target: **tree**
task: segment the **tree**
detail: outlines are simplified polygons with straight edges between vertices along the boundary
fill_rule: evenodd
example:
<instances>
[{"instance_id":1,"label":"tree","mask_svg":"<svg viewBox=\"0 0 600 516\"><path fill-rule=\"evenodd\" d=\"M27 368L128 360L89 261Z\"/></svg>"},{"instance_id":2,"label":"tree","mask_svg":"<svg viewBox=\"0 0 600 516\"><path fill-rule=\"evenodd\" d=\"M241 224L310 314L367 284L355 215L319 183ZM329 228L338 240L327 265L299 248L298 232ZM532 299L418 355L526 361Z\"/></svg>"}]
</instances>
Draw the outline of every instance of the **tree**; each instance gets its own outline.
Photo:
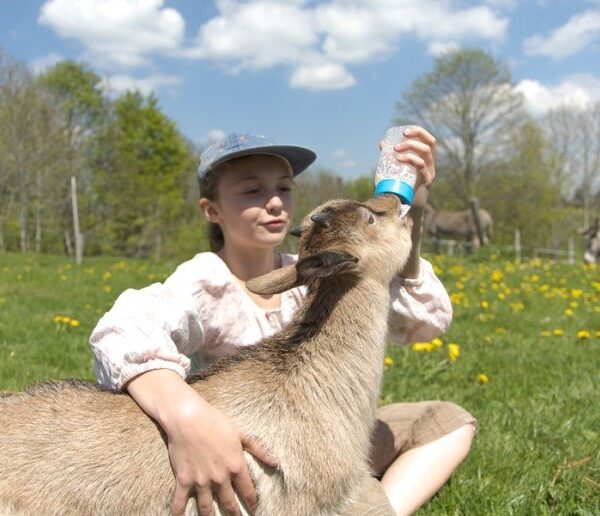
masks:
<instances>
[{"instance_id":1,"label":"tree","mask_svg":"<svg viewBox=\"0 0 600 516\"><path fill-rule=\"evenodd\" d=\"M52 198L56 203L55 210L59 217L58 224L61 228L61 234L72 229L69 191L71 175L78 179L79 201L82 213L88 215L81 218L84 231L91 229L89 215L94 211L93 188L93 173L90 166L90 159L98 142L98 134L106 119L108 103L104 96L100 77L85 64L67 60L55 64L37 78L39 85L52 100L55 110L55 115L60 125L65 141L61 149L61 163L60 170L54 169L55 180L51 183L54 188Z\"/></svg>"},{"instance_id":2,"label":"tree","mask_svg":"<svg viewBox=\"0 0 600 516\"><path fill-rule=\"evenodd\" d=\"M484 166L504 157L508 151L511 133L526 120L522 96L514 91L508 66L481 50L469 49L449 52L436 59L433 70L415 81L409 91L403 93L396 105L397 114L394 123L422 125L435 135L438 141L438 147L442 154L439 169L444 170L456 184L458 195L465 201L476 193L475 182L482 172Z\"/></svg>"},{"instance_id":3,"label":"tree","mask_svg":"<svg viewBox=\"0 0 600 516\"><path fill-rule=\"evenodd\" d=\"M592 219L594 193L600 191L600 101L585 109L563 106L554 109L548 112L543 121L546 137L550 144L549 153L553 161L553 179L555 183L561 190L567 199L575 198L583 206L583 226L587 228Z\"/></svg>"},{"instance_id":4,"label":"tree","mask_svg":"<svg viewBox=\"0 0 600 516\"><path fill-rule=\"evenodd\" d=\"M39 88L27 68L17 61L0 56L0 168L2 172L2 180L0 184L0 194L8 207L0 214L0 247L4 246L4 224L18 212L21 252L29 252L31 247L32 219L35 230L36 251L40 252L42 248L42 231L48 199L48 176L60 154L63 144L52 104Z\"/></svg>"},{"instance_id":5,"label":"tree","mask_svg":"<svg viewBox=\"0 0 600 516\"><path fill-rule=\"evenodd\" d=\"M528 122L518 134L513 134L512 147L514 151L506 161L489 168L482 180L481 205L485 207L492 213L494 220L494 236L496 241L512 242L515 228L520 230L523 240L529 245L549 245L558 246L561 242L565 243L571 228L566 228L563 232L564 220L564 209L560 202L560 190L552 181L551 170L545 150L547 145L540 128L534 122Z\"/></svg>"},{"instance_id":6,"label":"tree","mask_svg":"<svg viewBox=\"0 0 600 516\"><path fill-rule=\"evenodd\" d=\"M102 209L97 227L102 237L105 250L127 255L147 256L152 248L159 257L163 238L179 221L182 213L184 199L181 189L181 174L190 170L194 161L186 142L178 132L174 124L158 109L156 97L152 95L146 98L138 92L127 92L115 101L110 121L101 137L101 148L111 150L98 156L95 187Z\"/></svg>"}]
</instances>

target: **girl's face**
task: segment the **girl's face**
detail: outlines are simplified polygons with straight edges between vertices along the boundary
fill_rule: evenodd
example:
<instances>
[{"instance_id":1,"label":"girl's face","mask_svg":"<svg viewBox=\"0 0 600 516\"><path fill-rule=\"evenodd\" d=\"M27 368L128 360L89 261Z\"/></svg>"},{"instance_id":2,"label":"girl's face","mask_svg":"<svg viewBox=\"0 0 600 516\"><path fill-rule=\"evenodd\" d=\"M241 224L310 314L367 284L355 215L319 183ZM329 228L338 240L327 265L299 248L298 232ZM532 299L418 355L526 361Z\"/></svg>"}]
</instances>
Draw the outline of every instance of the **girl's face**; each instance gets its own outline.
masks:
<instances>
[{"instance_id":1,"label":"girl's face","mask_svg":"<svg viewBox=\"0 0 600 516\"><path fill-rule=\"evenodd\" d=\"M232 242L235 246L262 247L273 247L281 243L286 236L293 214L293 203L291 193L292 185L292 172L283 160L274 156L264 155L255 155L233 160L219 173L216 200L201 199L200 203L209 221L220 224L224 234L226 245Z\"/></svg>"}]
</instances>

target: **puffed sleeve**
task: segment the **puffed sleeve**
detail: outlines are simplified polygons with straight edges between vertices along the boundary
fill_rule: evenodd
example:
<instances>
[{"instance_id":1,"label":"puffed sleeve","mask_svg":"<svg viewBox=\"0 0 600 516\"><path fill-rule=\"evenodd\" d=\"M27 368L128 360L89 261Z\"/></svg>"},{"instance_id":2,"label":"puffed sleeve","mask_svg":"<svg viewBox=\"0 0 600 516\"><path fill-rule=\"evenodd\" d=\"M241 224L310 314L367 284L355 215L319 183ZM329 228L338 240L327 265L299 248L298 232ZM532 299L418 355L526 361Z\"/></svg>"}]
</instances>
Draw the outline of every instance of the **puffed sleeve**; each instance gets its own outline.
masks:
<instances>
[{"instance_id":1,"label":"puffed sleeve","mask_svg":"<svg viewBox=\"0 0 600 516\"><path fill-rule=\"evenodd\" d=\"M391 294L391 306L388 337L390 342L399 345L420 341L428 341L447 331L452 320L452 306L447 291L435 274L429 261L420 258L420 274L418 278L410 279L399 277L393 281L390 288Z\"/></svg>"},{"instance_id":2,"label":"puffed sleeve","mask_svg":"<svg viewBox=\"0 0 600 516\"><path fill-rule=\"evenodd\" d=\"M185 377L190 366L190 360L186 357L202 347L204 339L204 334L199 314L198 298L195 294L194 278L190 277L193 269L183 264L163 284L156 283L140 290L128 289L120 295L111 309L100 320L91 335L90 342L95 359L95 371L100 384L111 389L120 389L131 379L144 372L155 369L170 369Z\"/></svg>"}]
</instances>

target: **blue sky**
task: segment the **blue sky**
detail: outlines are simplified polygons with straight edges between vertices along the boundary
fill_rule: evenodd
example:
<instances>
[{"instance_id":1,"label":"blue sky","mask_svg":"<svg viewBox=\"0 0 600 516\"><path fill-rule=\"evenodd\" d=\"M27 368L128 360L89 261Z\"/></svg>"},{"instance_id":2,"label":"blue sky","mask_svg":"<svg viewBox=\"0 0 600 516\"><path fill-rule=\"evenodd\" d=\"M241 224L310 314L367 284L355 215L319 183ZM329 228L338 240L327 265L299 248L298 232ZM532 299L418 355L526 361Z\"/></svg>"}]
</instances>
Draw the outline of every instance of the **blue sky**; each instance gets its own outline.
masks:
<instances>
[{"instance_id":1,"label":"blue sky","mask_svg":"<svg viewBox=\"0 0 600 516\"><path fill-rule=\"evenodd\" d=\"M146 92L155 91L162 109L188 138L202 145L214 137L234 130L261 133L281 143L304 144L318 152L315 168L324 167L350 178L369 173L377 161L378 143L393 119L395 102L416 78L431 70L435 57L448 48L480 47L509 63L516 88L525 94L528 109L537 116L562 103L583 107L600 100L600 0L195 0L0 0L0 48L38 71L62 58L84 61L106 80L106 86L114 93L134 87Z\"/></svg>"}]
</instances>

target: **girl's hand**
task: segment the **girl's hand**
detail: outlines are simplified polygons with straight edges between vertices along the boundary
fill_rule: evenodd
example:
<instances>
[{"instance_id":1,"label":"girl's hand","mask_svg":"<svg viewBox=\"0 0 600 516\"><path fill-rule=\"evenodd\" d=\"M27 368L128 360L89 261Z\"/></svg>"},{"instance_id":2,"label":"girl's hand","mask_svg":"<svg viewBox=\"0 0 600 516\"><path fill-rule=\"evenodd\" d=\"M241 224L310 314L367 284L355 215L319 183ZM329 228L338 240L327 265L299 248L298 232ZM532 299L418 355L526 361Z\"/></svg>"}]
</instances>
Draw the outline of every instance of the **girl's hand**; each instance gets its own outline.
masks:
<instances>
[{"instance_id":1,"label":"girl's hand","mask_svg":"<svg viewBox=\"0 0 600 516\"><path fill-rule=\"evenodd\" d=\"M219 502L225 514L238 515L242 514L235 496L236 492L252 515L257 509L257 494L242 453L244 448L264 462L275 466L273 459L255 443L239 433L221 411L213 407L194 392L194 396L178 404L165 426L168 438L168 450L176 480L176 486L171 508L172 515L184 514L188 499L195 493L199 515L213 515L213 495Z\"/></svg>"},{"instance_id":2,"label":"girl's hand","mask_svg":"<svg viewBox=\"0 0 600 516\"><path fill-rule=\"evenodd\" d=\"M403 134L407 139L394 147L398 153L397 158L399 162L409 164L416 168L417 174L413 201L410 205L414 208L424 208L427 201L429 190L435 176L435 150L436 140L430 133L421 127L417 126L411 126L405 130Z\"/></svg>"},{"instance_id":3,"label":"girl's hand","mask_svg":"<svg viewBox=\"0 0 600 516\"><path fill-rule=\"evenodd\" d=\"M257 494L249 473L242 451L246 450L263 462L272 466L277 466L276 461L257 444L234 428L229 419L219 410L212 406L176 373L167 369L150 370L134 378L126 386L128 392L145 413L157 421L167 434L168 452L175 478L176 485L170 511L174 515L184 514L189 497L195 496L200 515L213 515L213 497L227 514L240 515L236 493L251 514L257 509Z\"/></svg>"}]
</instances>

